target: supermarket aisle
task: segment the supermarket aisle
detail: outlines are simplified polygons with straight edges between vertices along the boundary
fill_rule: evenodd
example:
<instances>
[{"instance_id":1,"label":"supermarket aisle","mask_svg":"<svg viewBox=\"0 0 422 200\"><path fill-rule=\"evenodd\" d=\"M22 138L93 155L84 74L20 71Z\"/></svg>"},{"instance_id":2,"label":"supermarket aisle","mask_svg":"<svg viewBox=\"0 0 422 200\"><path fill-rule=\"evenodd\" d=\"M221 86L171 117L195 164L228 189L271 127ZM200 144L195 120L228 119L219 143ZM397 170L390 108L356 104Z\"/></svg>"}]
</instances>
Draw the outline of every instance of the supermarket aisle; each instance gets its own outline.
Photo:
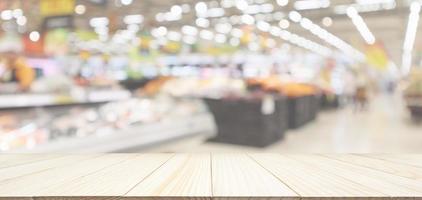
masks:
<instances>
[{"instance_id":1,"label":"supermarket aisle","mask_svg":"<svg viewBox=\"0 0 422 200\"><path fill-rule=\"evenodd\" d=\"M321 112L317 120L297 130L289 130L285 139L269 147L263 149L224 144L220 144L205 142L206 138L200 137L185 139L144 150L142 151L157 152L223 152L246 151L258 151L288 153L397 153L411 153L422 152L422 124L416 124L412 122L406 110L401 101L401 96L391 96L383 95L375 97L372 101L370 109L367 111L355 113L351 106L338 110Z\"/></svg>"}]
</instances>

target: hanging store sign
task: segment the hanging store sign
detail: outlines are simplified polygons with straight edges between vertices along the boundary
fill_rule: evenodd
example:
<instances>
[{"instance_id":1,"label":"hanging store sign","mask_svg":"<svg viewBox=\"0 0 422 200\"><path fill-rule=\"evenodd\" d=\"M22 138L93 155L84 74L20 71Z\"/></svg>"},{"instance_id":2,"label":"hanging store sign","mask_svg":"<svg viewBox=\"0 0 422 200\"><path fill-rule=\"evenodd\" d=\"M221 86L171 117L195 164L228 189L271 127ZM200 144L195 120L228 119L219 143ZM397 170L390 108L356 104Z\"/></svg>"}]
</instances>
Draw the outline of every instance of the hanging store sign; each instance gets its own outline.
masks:
<instances>
[{"instance_id":1,"label":"hanging store sign","mask_svg":"<svg viewBox=\"0 0 422 200\"><path fill-rule=\"evenodd\" d=\"M69 15L73 14L73 12L75 5L75 0L40 0L40 12L42 16L52 16Z\"/></svg>"}]
</instances>

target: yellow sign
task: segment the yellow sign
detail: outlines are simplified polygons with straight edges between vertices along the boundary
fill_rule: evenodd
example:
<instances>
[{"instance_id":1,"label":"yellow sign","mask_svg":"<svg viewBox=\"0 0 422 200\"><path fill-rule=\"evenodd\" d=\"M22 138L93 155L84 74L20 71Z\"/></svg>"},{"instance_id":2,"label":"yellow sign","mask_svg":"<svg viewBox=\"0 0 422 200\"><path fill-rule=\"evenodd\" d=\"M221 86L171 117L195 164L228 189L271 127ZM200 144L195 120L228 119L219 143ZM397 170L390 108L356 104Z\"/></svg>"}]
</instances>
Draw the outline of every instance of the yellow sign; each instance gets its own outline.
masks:
<instances>
[{"instance_id":1,"label":"yellow sign","mask_svg":"<svg viewBox=\"0 0 422 200\"><path fill-rule=\"evenodd\" d=\"M387 67L389 60L387 55L383 47L379 44L373 44L375 45L371 45L366 48L366 58L368 63L373 66L381 70L385 70Z\"/></svg>"},{"instance_id":2,"label":"yellow sign","mask_svg":"<svg viewBox=\"0 0 422 200\"><path fill-rule=\"evenodd\" d=\"M68 15L73 13L74 8L75 4L75 0L41 0L40 3L40 12L42 16L53 16Z\"/></svg>"}]
</instances>

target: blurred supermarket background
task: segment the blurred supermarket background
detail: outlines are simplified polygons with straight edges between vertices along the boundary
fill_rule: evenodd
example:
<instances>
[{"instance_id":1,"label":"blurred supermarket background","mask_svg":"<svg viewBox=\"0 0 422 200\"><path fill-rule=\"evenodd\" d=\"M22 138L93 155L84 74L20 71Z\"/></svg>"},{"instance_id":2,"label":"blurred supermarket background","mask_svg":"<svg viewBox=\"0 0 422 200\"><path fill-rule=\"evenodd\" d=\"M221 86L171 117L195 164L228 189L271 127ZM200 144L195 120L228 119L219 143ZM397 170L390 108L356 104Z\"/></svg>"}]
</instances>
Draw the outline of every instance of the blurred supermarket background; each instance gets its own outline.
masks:
<instances>
[{"instance_id":1,"label":"blurred supermarket background","mask_svg":"<svg viewBox=\"0 0 422 200\"><path fill-rule=\"evenodd\" d=\"M419 23L422 0L161 0L0 0L0 153L53 152L217 152L260 151L287 153L422 153L422 36Z\"/></svg>"}]
</instances>

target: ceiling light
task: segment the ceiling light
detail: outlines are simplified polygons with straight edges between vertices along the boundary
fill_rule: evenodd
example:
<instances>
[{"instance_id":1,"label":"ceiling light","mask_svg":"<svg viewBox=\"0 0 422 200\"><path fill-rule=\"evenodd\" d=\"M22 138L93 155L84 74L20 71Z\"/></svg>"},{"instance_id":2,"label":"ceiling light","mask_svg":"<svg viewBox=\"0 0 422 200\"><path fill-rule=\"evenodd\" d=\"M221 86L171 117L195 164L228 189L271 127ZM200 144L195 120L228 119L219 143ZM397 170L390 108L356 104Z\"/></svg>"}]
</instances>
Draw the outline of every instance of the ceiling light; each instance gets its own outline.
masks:
<instances>
[{"instance_id":1,"label":"ceiling light","mask_svg":"<svg viewBox=\"0 0 422 200\"><path fill-rule=\"evenodd\" d=\"M271 35L278 37L279 37L281 33L281 29L275 26L273 26L269 29L271 30L269 31Z\"/></svg>"},{"instance_id":2,"label":"ceiling light","mask_svg":"<svg viewBox=\"0 0 422 200\"><path fill-rule=\"evenodd\" d=\"M328 17L324 17L322 20L322 24L326 27L330 27L332 24L333 23L332 18Z\"/></svg>"},{"instance_id":3,"label":"ceiling light","mask_svg":"<svg viewBox=\"0 0 422 200\"><path fill-rule=\"evenodd\" d=\"M268 32L270 30L271 26L268 22L262 21L258 21L257 24L257 28L262 31L264 32Z\"/></svg>"},{"instance_id":4,"label":"ceiling light","mask_svg":"<svg viewBox=\"0 0 422 200\"><path fill-rule=\"evenodd\" d=\"M285 6L290 2L287 0L277 0L277 4L280 6Z\"/></svg>"},{"instance_id":5,"label":"ceiling light","mask_svg":"<svg viewBox=\"0 0 422 200\"><path fill-rule=\"evenodd\" d=\"M273 19L278 21L283 19L285 16L286 15L282 12L277 12L273 13Z\"/></svg>"},{"instance_id":6,"label":"ceiling light","mask_svg":"<svg viewBox=\"0 0 422 200\"><path fill-rule=\"evenodd\" d=\"M367 26L363 19L354 7L349 7L347 10L347 15L351 18L353 23L356 27L361 35L364 39L367 44L374 44L375 42L375 38L374 36Z\"/></svg>"},{"instance_id":7,"label":"ceiling light","mask_svg":"<svg viewBox=\"0 0 422 200\"><path fill-rule=\"evenodd\" d=\"M1 12L1 19L4 20L9 20L13 18L13 14L12 10L5 10Z\"/></svg>"},{"instance_id":8,"label":"ceiling light","mask_svg":"<svg viewBox=\"0 0 422 200\"><path fill-rule=\"evenodd\" d=\"M246 15L242 15L241 19L242 23L249 25L250 25L254 24L255 20L254 17L253 17L250 15L244 14Z\"/></svg>"},{"instance_id":9,"label":"ceiling light","mask_svg":"<svg viewBox=\"0 0 422 200\"><path fill-rule=\"evenodd\" d=\"M31 33L30 31L29 38L30 40L34 42L37 42L40 38L40 33L36 31L32 31Z\"/></svg>"},{"instance_id":10,"label":"ceiling light","mask_svg":"<svg viewBox=\"0 0 422 200\"><path fill-rule=\"evenodd\" d=\"M226 34L230 32L232 28L232 25L228 23L219 23L221 24L216 24L215 27L215 29L217 32Z\"/></svg>"},{"instance_id":11,"label":"ceiling light","mask_svg":"<svg viewBox=\"0 0 422 200\"><path fill-rule=\"evenodd\" d=\"M203 13L207 12L207 8L208 10L206 3L202 2L198 2L195 6L195 9L197 13Z\"/></svg>"},{"instance_id":12,"label":"ceiling light","mask_svg":"<svg viewBox=\"0 0 422 200\"><path fill-rule=\"evenodd\" d=\"M418 2L413 2L410 6L410 12L407 26L406 33L403 46L402 67L402 73L406 75L410 70L412 62L412 52L415 40L419 19L419 15L421 7L421 4Z\"/></svg>"},{"instance_id":13,"label":"ceiling light","mask_svg":"<svg viewBox=\"0 0 422 200\"><path fill-rule=\"evenodd\" d=\"M344 53L358 60L358 61L362 61L365 59L365 55L348 44L339 38L322 28L318 25L314 23L310 20L304 17L301 21L301 26L306 29L310 31L310 32L326 42L339 49ZM311 24L307 23L311 21ZM307 22L302 22L302 21L306 21Z\"/></svg>"},{"instance_id":14,"label":"ceiling light","mask_svg":"<svg viewBox=\"0 0 422 200\"><path fill-rule=\"evenodd\" d=\"M234 37L239 38L243 36L243 31L241 29L235 28L233 30L232 28L231 35Z\"/></svg>"},{"instance_id":15,"label":"ceiling light","mask_svg":"<svg viewBox=\"0 0 422 200\"><path fill-rule=\"evenodd\" d=\"M169 40L176 41L180 41L182 36L181 35L180 33L173 31L169 31L167 35L167 37Z\"/></svg>"},{"instance_id":16,"label":"ceiling light","mask_svg":"<svg viewBox=\"0 0 422 200\"><path fill-rule=\"evenodd\" d=\"M24 16L20 16L22 17L17 18L16 23L21 26L24 26L27 22L27 18Z\"/></svg>"},{"instance_id":17,"label":"ceiling light","mask_svg":"<svg viewBox=\"0 0 422 200\"><path fill-rule=\"evenodd\" d=\"M295 1L294 6L295 9L298 10L304 10L315 9L326 8L330 6L330 1L328 0L297 0L299 1Z\"/></svg>"},{"instance_id":18,"label":"ceiling light","mask_svg":"<svg viewBox=\"0 0 422 200\"><path fill-rule=\"evenodd\" d=\"M219 17L224 16L225 12L223 8L212 8L208 10L207 13L207 17Z\"/></svg>"},{"instance_id":19,"label":"ceiling light","mask_svg":"<svg viewBox=\"0 0 422 200\"><path fill-rule=\"evenodd\" d=\"M179 15L183 13L183 10L181 6L177 5L173 5L170 10L170 12L171 12L176 15Z\"/></svg>"},{"instance_id":20,"label":"ceiling light","mask_svg":"<svg viewBox=\"0 0 422 200\"><path fill-rule=\"evenodd\" d=\"M86 7L83 5L76 5L74 11L76 14L81 15L85 13L86 11Z\"/></svg>"},{"instance_id":21,"label":"ceiling light","mask_svg":"<svg viewBox=\"0 0 422 200\"><path fill-rule=\"evenodd\" d=\"M144 18L142 15L129 15L125 16L123 20L125 24L141 24L143 22Z\"/></svg>"},{"instance_id":22,"label":"ceiling light","mask_svg":"<svg viewBox=\"0 0 422 200\"><path fill-rule=\"evenodd\" d=\"M236 7L237 8L242 11L246 10L246 8L247 10L249 6L247 1L245 0L237 0L235 5Z\"/></svg>"},{"instance_id":23,"label":"ceiling light","mask_svg":"<svg viewBox=\"0 0 422 200\"><path fill-rule=\"evenodd\" d=\"M289 12L289 19L293 21L294 22L298 22L300 21L302 17L300 13L296 11L293 11Z\"/></svg>"},{"instance_id":24,"label":"ceiling light","mask_svg":"<svg viewBox=\"0 0 422 200\"><path fill-rule=\"evenodd\" d=\"M14 9L12 12L12 16L15 18L17 18L23 15L23 13L22 9Z\"/></svg>"},{"instance_id":25,"label":"ceiling light","mask_svg":"<svg viewBox=\"0 0 422 200\"><path fill-rule=\"evenodd\" d=\"M197 41L196 37L187 35L188 36L183 36L183 39L182 39L184 43L191 44L197 43L195 42Z\"/></svg>"},{"instance_id":26,"label":"ceiling light","mask_svg":"<svg viewBox=\"0 0 422 200\"><path fill-rule=\"evenodd\" d=\"M290 26L290 22L288 20L284 19L282 20L280 20L279 25L281 28L286 29Z\"/></svg>"},{"instance_id":27,"label":"ceiling light","mask_svg":"<svg viewBox=\"0 0 422 200\"><path fill-rule=\"evenodd\" d=\"M98 17L94 18L91 18L89 22L89 24L93 27L103 26L107 26L109 23L109 19L105 17Z\"/></svg>"},{"instance_id":28,"label":"ceiling light","mask_svg":"<svg viewBox=\"0 0 422 200\"><path fill-rule=\"evenodd\" d=\"M198 27L207 28L209 27L210 23L208 19L204 18L197 18L195 22L195 23Z\"/></svg>"},{"instance_id":29,"label":"ceiling light","mask_svg":"<svg viewBox=\"0 0 422 200\"><path fill-rule=\"evenodd\" d=\"M214 39L216 39L214 40L218 43L225 43L227 41L227 37L223 34L216 34Z\"/></svg>"},{"instance_id":30,"label":"ceiling light","mask_svg":"<svg viewBox=\"0 0 422 200\"><path fill-rule=\"evenodd\" d=\"M120 1L122 5L127 5L125 6L132 4L133 0L122 0Z\"/></svg>"},{"instance_id":31,"label":"ceiling light","mask_svg":"<svg viewBox=\"0 0 422 200\"><path fill-rule=\"evenodd\" d=\"M157 38L165 36L167 33L167 28L163 26L161 26L159 27L151 30L152 37L153 36Z\"/></svg>"},{"instance_id":32,"label":"ceiling light","mask_svg":"<svg viewBox=\"0 0 422 200\"><path fill-rule=\"evenodd\" d=\"M197 28L193 27L193 26L186 25L182 27L182 33L188 35L194 36L198 34L198 32Z\"/></svg>"},{"instance_id":33,"label":"ceiling light","mask_svg":"<svg viewBox=\"0 0 422 200\"><path fill-rule=\"evenodd\" d=\"M200 37L203 39L208 40L212 40L214 36L214 33L208 30L202 30L200 33Z\"/></svg>"},{"instance_id":34,"label":"ceiling light","mask_svg":"<svg viewBox=\"0 0 422 200\"><path fill-rule=\"evenodd\" d=\"M260 7L260 12L263 13L269 13L273 12L274 8L272 4L268 3L264 4L261 4Z\"/></svg>"}]
</instances>

